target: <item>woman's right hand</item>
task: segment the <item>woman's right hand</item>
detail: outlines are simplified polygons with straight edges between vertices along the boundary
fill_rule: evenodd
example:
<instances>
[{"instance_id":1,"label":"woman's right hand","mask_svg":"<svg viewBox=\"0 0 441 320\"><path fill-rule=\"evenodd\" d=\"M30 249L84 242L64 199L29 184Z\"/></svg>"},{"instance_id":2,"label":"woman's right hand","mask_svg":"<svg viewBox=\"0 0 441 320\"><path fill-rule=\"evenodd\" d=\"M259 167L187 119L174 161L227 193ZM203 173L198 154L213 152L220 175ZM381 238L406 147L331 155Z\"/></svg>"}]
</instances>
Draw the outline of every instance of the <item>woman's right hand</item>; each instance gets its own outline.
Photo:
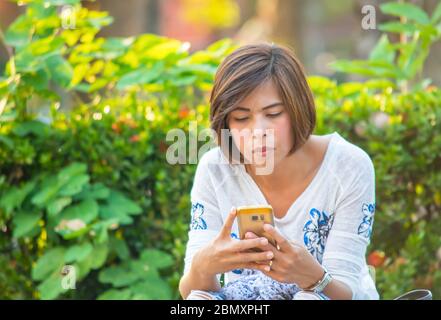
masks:
<instances>
[{"instance_id":1,"label":"woman's right hand","mask_svg":"<svg viewBox=\"0 0 441 320\"><path fill-rule=\"evenodd\" d=\"M236 209L232 208L224 223L223 227L216 238L197 252L193 258L192 266L199 274L203 273L210 276L228 272L232 270L244 268L265 271L269 271L269 264L274 255L272 251L250 252L250 249L257 248L262 249L268 246L268 240L262 237L251 239L238 240L231 238L231 232L234 221L236 217Z\"/></svg>"}]
</instances>

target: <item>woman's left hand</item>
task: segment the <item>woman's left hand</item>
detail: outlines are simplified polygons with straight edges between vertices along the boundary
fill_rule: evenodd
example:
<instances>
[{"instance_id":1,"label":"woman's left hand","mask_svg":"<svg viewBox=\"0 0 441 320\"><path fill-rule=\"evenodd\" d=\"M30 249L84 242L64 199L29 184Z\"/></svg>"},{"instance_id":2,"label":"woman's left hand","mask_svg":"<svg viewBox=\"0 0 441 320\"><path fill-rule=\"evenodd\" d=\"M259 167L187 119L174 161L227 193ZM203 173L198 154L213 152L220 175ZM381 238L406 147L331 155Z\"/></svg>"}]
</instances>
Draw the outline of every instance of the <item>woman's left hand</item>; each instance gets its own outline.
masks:
<instances>
[{"instance_id":1,"label":"woman's left hand","mask_svg":"<svg viewBox=\"0 0 441 320\"><path fill-rule=\"evenodd\" d=\"M324 269L314 257L309 252L306 248L299 244L292 241L289 241L284 237L270 224L264 224L264 230L275 239L278 245L278 249L271 244L268 244L268 247L261 249L273 251L274 255L271 265L270 271L261 271L266 275L279 282L286 283L294 283L301 288L307 288L311 286L321 279L324 273ZM258 236L251 232L247 232L246 237L251 239Z\"/></svg>"}]
</instances>

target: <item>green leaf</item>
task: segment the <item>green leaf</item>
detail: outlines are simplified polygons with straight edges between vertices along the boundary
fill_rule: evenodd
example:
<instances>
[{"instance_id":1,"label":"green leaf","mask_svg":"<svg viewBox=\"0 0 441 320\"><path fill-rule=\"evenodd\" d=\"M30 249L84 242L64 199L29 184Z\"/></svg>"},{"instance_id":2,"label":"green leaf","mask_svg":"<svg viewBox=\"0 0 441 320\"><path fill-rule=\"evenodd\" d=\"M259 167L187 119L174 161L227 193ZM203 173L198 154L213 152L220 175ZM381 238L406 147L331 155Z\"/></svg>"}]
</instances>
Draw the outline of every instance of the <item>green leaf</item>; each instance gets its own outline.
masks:
<instances>
[{"instance_id":1,"label":"green leaf","mask_svg":"<svg viewBox=\"0 0 441 320\"><path fill-rule=\"evenodd\" d=\"M345 82L340 85L337 90L339 91L339 92L343 97L348 96L359 93L362 89L363 89L364 85L363 83L355 82Z\"/></svg>"},{"instance_id":2,"label":"green leaf","mask_svg":"<svg viewBox=\"0 0 441 320\"><path fill-rule=\"evenodd\" d=\"M422 9L415 5L408 3L389 2L380 5L380 10L384 13L396 16L402 16L417 22L421 24L428 24L430 21L428 15Z\"/></svg>"},{"instance_id":3,"label":"green leaf","mask_svg":"<svg viewBox=\"0 0 441 320\"><path fill-rule=\"evenodd\" d=\"M63 183L69 180L73 177L82 174L86 173L87 169L87 165L83 163L74 162L60 171L58 174L58 179Z\"/></svg>"},{"instance_id":4,"label":"green leaf","mask_svg":"<svg viewBox=\"0 0 441 320\"><path fill-rule=\"evenodd\" d=\"M49 216L54 216L61 212L62 210L72 202L72 198L70 197L63 197L61 198L55 199L50 202L49 203L47 206L47 211Z\"/></svg>"},{"instance_id":5,"label":"green leaf","mask_svg":"<svg viewBox=\"0 0 441 320\"><path fill-rule=\"evenodd\" d=\"M111 229L115 229L118 225L118 219L111 219L107 220L102 220L93 224L92 229L95 233L95 239L97 243L102 243L107 242L109 238L108 235L108 230Z\"/></svg>"},{"instance_id":6,"label":"green leaf","mask_svg":"<svg viewBox=\"0 0 441 320\"><path fill-rule=\"evenodd\" d=\"M42 216L41 212L26 212L22 211L13 216L13 222L14 226L13 233L13 237L15 238L19 238L25 236L35 228L38 224L38 223Z\"/></svg>"},{"instance_id":7,"label":"green leaf","mask_svg":"<svg viewBox=\"0 0 441 320\"><path fill-rule=\"evenodd\" d=\"M103 200L108 198L110 194L110 189L105 186L101 183L96 183L87 188L84 188L80 193L75 196L76 199L87 199L85 198L98 199Z\"/></svg>"},{"instance_id":8,"label":"green leaf","mask_svg":"<svg viewBox=\"0 0 441 320\"><path fill-rule=\"evenodd\" d=\"M147 57L154 60L161 62L165 60L169 61L178 56L182 57L187 55L187 53L182 51L181 52L182 44L180 41L173 39L167 38L163 38L161 43L156 44L150 48L143 54Z\"/></svg>"},{"instance_id":9,"label":"green leaf","mask_svg":"<svg viewBox=\"0 0 441 320\"><path fill-rule=\"evenodd\" d=\"M206 50L208 52L217 53L219 57L221 57L237 48L237 46L233 41L232 39L228 38L224 39L222 39L215 42L209 45Z\"/></svg>"},{"instance_id":10,"label":"green leaf","mask_svg":"<svg viewBox=\"0 0 441 320\"><path fill-rule=\"evenodd\" d=\"M130 252L125 240L123 239L119 239L115 237L112 237L111 240L111 248L115 251L117 255L121 260L125 260L129 258L130 256Z\"/></svg>"},{"instance_id":11,"label":"green leaf","mask_svg":"<svg viewBox=\"0 0 441 320\"><path fill-rule=\"evenodd\" d=\"M44 61L41 57L37 58L31 54L30 50L23 49L25 50L19 51L18 51L15 57L15 61L16 71L24 73L27 72L35 72L45 67Z\"/></svg>"},{"instance_id":12,"label":"green leaf","mask_svg":"<svg viewBox=\"0 0 441 320\"><path fill-rule=\"evenodd\" d=\"M137 204L126 197L121 193L113 190L112 189L108 198L108 204L100 206L100 217L104 219L117 219L119 224L128 224L132 223L133 219L128 215L136 215L141 213L142 209Z\"/></svg>"},{"instance_id":13,"label":"green leaf","mask_svg":"<svg viewBox=\"0 0 441 320\"><path fill-rule=\"evenodd\" d=\"M89 175L85 174L82 174L77 176L73 177L60 189L58 194L61 196L72 196L80 192L83 188L89 181Z\"/></svg>"},{"instance_id":14,"label":"green leaf","mask_svg":"<svg viewBox=\"0 0 441 320\"><path fill-rule=\"evenodd\" d=\"M46 124L40 121L34 120L30 121L27 121L16 124L16 125L12 130L15 134L21 137L24 137L30 134L34 134L35 136L40 137L47 136L50 131L50 127Z\"/></svg>"},{"instance_id":15,"label":"green leaf","mask_svg":"<svg viewBox=\"0 0 441 320\"><path fill-rule=\"evenodd\" d=\"M329 65L335 70L348 73L359 74L364 76L377 77L389 77L394 79L401 78L404 76L402 71L391 64L383 61L372 60L374 61L354 60L350 61L344 60L338 60Z\"/></svg>"},{"instance_id":16,"label":"green leaf","mask_svg":"<svg viewBox=\"0 0 441 320\"><path fill-rule=\"evenodd\" d=\"M108 254L109 249L108 247L108 243L95 244L93 250L90 255L91 261L91 268L94 269L98 269L102 267L106 261Z\"/></svg>"},{"instance_id":17,"label":"green leaf","mask_svg":"<svg viewBox=\"0 0 441 320\"><path fill-rule=\"evenodd\" d=\"M60 85L64 88L68 88L70 84L73 77L73 69L69 63L60 55L53 55L45 60L48 69L52 80L56 83Z\"/></svg>"},{"instance_id":18,"label":"green leaf","mask_svg":"<svg viewBox=\"0 0 441 320\"><path fill-rule=\"evenodd\" d=\"M56 8L52 7L53 8L42 5L41 1L37 0L38 1L27 1L27 13L29 17L36 20L37 18L43 20L38 22L38 26L39 32L41 27L46 26L46 24L50 24L52 27L52 29L58 26L59 23L54 24L53 20L55 19L58 23L59 20Z\"/></svg>"},{"instance_id":19,"label":"green leaf","mask_svg":"<svg viewBox=\"0 0 441 320\"><path fill-rule=\"evenodd\" d=\"M371 52L369 58L371 60L380 60L385 61L391 63L393 63L395 58L395 51L392 46L391 46L389 41L387 35L382 35L378 42L374 48Z\"/></svg>"},{"instance_id":20,"label":"green leaf","mask_svg":"<svg viewBox=\"0 0 441 320\"><path fill-rule=\"evenodd\" d=\"M124 225L131 224L134 220L128 215L125 212L117 210L116 207L111 206L107 205L101 205L99 209L100 217L103 219L110 220L114 220L119 224Z\"/></svg>"},{"instance_id":21,"label":"green leaf","mask_svg":"<svg viewBox=\"0 0 441 320\"><path fill-rule=\"evenodd\" d=\"M408 34L412 34L418 30L414 24L408 23L392 22L388 22L383 24L379 25L379 30L387 32L402 33Z\"/></svg>"},{"instance_id":22,"label":"green leaf","mask_svg":"<svg viewBox=\"0 0 441 320\"><path fill-rule=\"evenodd\" d=\"M108 202L112 206L128 214L136 215L142 213L142 210L140 206L139 206L133 201L128 198L123 194L119 192L112 190L110 194Z\"/></svg>"},{"instance_id":23,"label":"green leaf","mask_svg":"<svg viewBox=\"0 0 441 320\"><path fill-rule=\"evenodd\" d=\"M38 260L32 271L32 279L37 280L41 280L45 279L48 275L54 271L59 272L61 267L63 266L65 252L64 248L60 247L56 247L49 250L42 256Z\"/></svg>"},{"instance_id":24,"label":"green leaf","mask_svg":"<svg viewBox=\"0 0 441 320\"><path fill-rule=\"evenodd\" d=\"M66 226L62 227L60 222L60 224L55 228L55 231L59 234L66 240L71 240L82 236L88 232L89 232L91 227L90 226L86 226L79 228L72 229ZM75 223L80 222L83 224L85 223L83 221L79 219L75 219L74 221ZM67 221L71 223L72 223L72 220L71 221Z\"/></svg>"},{"instance_id":25,"label":"green leaf","mask_svg":"<svg viewBox=\"0 0 441 320\"><path fill-rule=\"evenodd\" d=\"M133 71L121 77L117 84L117 89L122 90L132 85L145 84L151 83L157 79L163 71L164 65L165 64L161 61L155 64L154 64L152 68L148 69L147 68Z\"/></svg>"},{"instance_id":26,"label":"green leaf","mask_svg":"<svg viewBox=\"0 0 441 320\"><path fill-rule=\"evenodd\" d=\"M116 290L118 289L111 289L98 296L97 300L126 300L130 299L131 295L131 291L128 289Z\"/></svg>"},{"instance_id":27,"label":"green leaf","mask_svg":"<svg viewBox=\"0 0 441 320\"><path fill-rule=\"evenodd\" d=\"M170 81L172 85L179 86L185 86L193 84L197 79L198 79L196 75L177 75L179 76L174 76L170 78Z\"/></svg>"},{"instance_id":28,"label":"green leaf","mask_svg":"<svg viewBox=\"0 0 441 320\"><path fill-rule=\"evenodd\" d=\"M44 0L44 2L51 5L52 6L72 5L76 5L76 4L80 3L80 0Z\"/></svg>"},{"instance_id":29,"label":"green leaf","mask_svg":"<svg viewBox=\"0 0 441 320\"><path fill-rule=\"evenodd\" d=\"M308 80L308 83L313 91L319 93L324 92L328 92L328 90L330 90L335 89L336 85L336 83L325 77L319 76L309 76L307 80Z\"/></svg>"},{"instance_id":30,"label":"green leaf","mask_svg":"<svg viewBox=\"0 0 441 320\"><path fill-rule=\"evenodd\" d=\"M396 84L393 82L386 79L372 79L374 80L369 80L364 83L365 87L366 87L370 89L383 89L391 88L395 89L396 88Z\"/></svg>"},{"instance_id":31,"label":"green leaf","mask_svg":"<svg viewBox=\"0 0 441 320\"><path fill-rule=\"evenodd\" d=\"M121 287L129 285L135 282L139 279L139 275L135 272L131 270L125 265L121 266L113 266L108 268L101 271L98 278L101 283L109 283L116 287Z\"/></svg>"},{"instance_id":32,"label":"green leaf","mask_svg":"<svg viewBox=\"0 0 441 320\"><path fill-rule=\"evenodd\" d=\"M69 263L71 262L84 260L92 251L94 247L89 243L87 242L85 243L72 246L66 251L65 256L65 262Z\"/></svg>"},{"instance_id":33,"label":"green leaf","mask_svg":"<svg viewBox=\"0 0 441 320\"><path fill-rule=\"evenodd\" d=\"M0 142L4 143L9 149L13 149L14 147L14 142L11 138L4 136L0 136ZM3 101L0 101L0 105L1 103ZM1 123L1 119L0 117L0 121Z\"/></svg>"},{"instance_id":34,"label":"green leaf","mask_svg":"<svg viewBox=\"0 0 441 320\"><path fill-rule=\"evenodd\" d=\"M17 187L13 187L9 190L1 197L0 201L0 205L6 212L8 216L11 214L14 209L19 208L26 197L30 192L34 190L36 183L35 181L31 181L26 183L22 186L18 188Z\"/></svg>"},{"instance_id":35,"label":"green leaf","mask_svg":"<svg viewBox=\"0 0 441 320\"><path fill-rule=\"evenodd\" d=\"M159 275L159 274L157 269L150 264L152 263L141 259L138 260L130 260L126 262L129 264L131 270L137 274L140 279L145 279L146 276L150 274Z\"/></svg>"},{"instance_id":36,"label":"green leaf","mask_svg":"<svg viewBox=\"0 0 441 320\"><path fill-rule=\"evenodd\" d=\"M38 286L38 290L40 293L40 298L43 300L51 300L56 298L62 293L67 291L67 289L63 289L62 284L62 277L59 271L58 270L53 273Z\"/></svg>"},{"instance_id":37,"label":"green leaf","mask_svg":"<svg viewBox=\"0 0 441 320\"><path fill-rule=\"evenodd\" d=\"M89 256L84 259L81 261L77 261L74 265L76 269L77 271L78 269L77 275L77 279L80 280L84 279L90 272L91 270L91 264L92 262L90 258L89 259L90 253Z\"/></svg>"},{"instance_id":38,"label":"green leaf","mask_svg":"<svg viewBox=\"0 0 441 320\"><path fill-rule=\"evenodd\" d=\"M35 205L41 208L47 205L47 203L55 197L59 189L59 185L55 177L49 177L44 180L40 187L40 191L38 192L32 197L31 202Z\"/></svg>"},{"instance_id":39,"label":"green leaf","mask_svg":"<svg viewBox=\"0 0 441 320\"><path fill-rule=\"evenodd\" d=\"M117 38L109 37L111 38L106 38L104 43L102 46L102 48L104 52L102 58L107 60L111 60L116 58L122 55L126 52L128 47L133 44L134 39L133 37L125 38Z\"/></svg>"},{"instance_id":40,"label":"green leaf","mask_svg":"<svg viewBox=\"0 0 441 320\"><path fill-rule=\"evenodd\" d=\"M30 50L30 52L35 58L39 58L43 61L54 56L59 56L62 46L63 48L64 42L61 37L50 36L48 37L39 39L32 42L26 50Z\"/></svg>"},{"instance_id":41,"label":"green leaf","mask_svg":"<svg viewBox=\"0 0 441 320\"><path fill-rule=\"evenodd\" d=\"M157 269L165 268L173 265L174 263L173 258L168 254L159 250L153 249L145 249L141 254L141 260L146 261L149 265L150 266Z\"/></svg>"},{"instance_id":42,"label":"green leaf","mask_svg":"<svg viewBox=\"0 0 441 320\"><path fill-rule=\"evenodd\" d=\"M139 299L144 300L167 300L172 298L171 289L167 282L162 279L158 276L151 275L139 283L137 283L131 286L130 289L133 294L132 299L137 300Z\"/></svg>"},{"instance_id":43,"label":"green leaf","mask_svg":"<svg viewBox=\"0 0 441 320\"><path fill-rule=\"evenodd\" d=\"M103 12L93 12L97 14L96 16L91 17L91 14L89 14L89 16L87 20L94 28L99 29L105 26L112 24L113 20L113 17L107 15L107 13Z\"/></svg>"},{"instance_id":44,"label":"green leaf","mask_svg":"<svg viewBox=\"0 0 441 320\"><path fill-rule=\"evenodd\" d=\"M27 84L25 85L31 86L34 90L39 91L40 96L43 90L44 91L48 89L49 79L49 74L47 70L45 69L40 69L32 73L29 73L23 74L22 81Z\"/></svg>"},{"instance_id":45,"label":"green leaf","mask_svg":"<svg viewBox=\"0 0 441 320\"><path fill-rule=\"evenodd\" d=\"M63 210L59 216L58 221L65 220L71 220L78 219L82 220L86 224L91 223L98 215L99 206L95 200L91 199L86 199L81 202L77 205L71 206Z\"/></svg>"},{"instance_id":46,"label":"green leaf","mask_svg":"<svg viewBox=\"0 0 441 320\"><path fill-rule=\"evenodd\" d=\"M32 26L31 22L25 15L21 15L10 25L5 34L5 41L7 45L14 47L23 47L29 43L30 39L30 34Z\"/></svg>"}]
</instances>

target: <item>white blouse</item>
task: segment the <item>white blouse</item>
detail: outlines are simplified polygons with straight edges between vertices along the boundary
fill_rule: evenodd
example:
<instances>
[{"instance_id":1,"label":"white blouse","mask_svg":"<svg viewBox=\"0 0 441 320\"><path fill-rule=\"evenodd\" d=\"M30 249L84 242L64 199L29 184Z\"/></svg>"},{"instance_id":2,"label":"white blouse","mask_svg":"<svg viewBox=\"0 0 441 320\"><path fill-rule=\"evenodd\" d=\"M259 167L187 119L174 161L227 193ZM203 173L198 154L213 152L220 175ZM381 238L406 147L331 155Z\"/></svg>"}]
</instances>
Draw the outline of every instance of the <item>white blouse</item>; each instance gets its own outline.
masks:
<instances>
[{"instance_id":1,"label":"white blouse","mask_svg":"<svg viewBox=\"0 0 441 320\"><path fill-rule=\"evenodd\" d=\"M375 209L375 174L372 162L367 153L335 132L330 134L331 138L321 166L311 182L301 195L295 200L282 218L275 217L275 226L286 238L302 244L328 271L334 278L343 282L352 289L353 299L378 299L379 297L365 259L366 249L370 242ZM196 251L213 239L219 232L232 206L236 207L245 205L268 204L263 194L252 178L246 171L244 164L230 164L219 147L215 147L203 155L197 167L191 192L191 218L188 243L186 248L184 274L189 271L192 259ZM238 269L225 273L225 284L241 276L244 270ZM235 220L230 237L238 239L238 226Z\"/></svg>"}]
</instances>

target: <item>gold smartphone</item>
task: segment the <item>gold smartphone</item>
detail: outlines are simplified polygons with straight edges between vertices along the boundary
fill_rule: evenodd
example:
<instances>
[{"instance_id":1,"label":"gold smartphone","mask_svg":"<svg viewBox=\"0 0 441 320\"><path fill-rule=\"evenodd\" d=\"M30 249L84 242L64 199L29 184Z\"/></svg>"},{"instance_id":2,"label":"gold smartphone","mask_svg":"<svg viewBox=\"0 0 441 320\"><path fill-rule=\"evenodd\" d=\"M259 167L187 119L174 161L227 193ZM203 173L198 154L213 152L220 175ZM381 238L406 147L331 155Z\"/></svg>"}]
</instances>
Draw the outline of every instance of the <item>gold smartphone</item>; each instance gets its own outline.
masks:
<instances>
[{"instance_id":1,"label":"gold smartphone","mask_svg":"<svg viewBox=\"0 0 441 320\"><path fill-rule=\"evenodd\" d=\"M264 231L263 226L266 223L270 224L274 226L274 222L273 209L270 205L256 205L254 206L245 206L237 207L237 214L238 224L240 239L245 239L245 234L250 231L258 236L267 238L270 243L276 246L276 242L274 238Z\"/></svg>"}]
</instances>

